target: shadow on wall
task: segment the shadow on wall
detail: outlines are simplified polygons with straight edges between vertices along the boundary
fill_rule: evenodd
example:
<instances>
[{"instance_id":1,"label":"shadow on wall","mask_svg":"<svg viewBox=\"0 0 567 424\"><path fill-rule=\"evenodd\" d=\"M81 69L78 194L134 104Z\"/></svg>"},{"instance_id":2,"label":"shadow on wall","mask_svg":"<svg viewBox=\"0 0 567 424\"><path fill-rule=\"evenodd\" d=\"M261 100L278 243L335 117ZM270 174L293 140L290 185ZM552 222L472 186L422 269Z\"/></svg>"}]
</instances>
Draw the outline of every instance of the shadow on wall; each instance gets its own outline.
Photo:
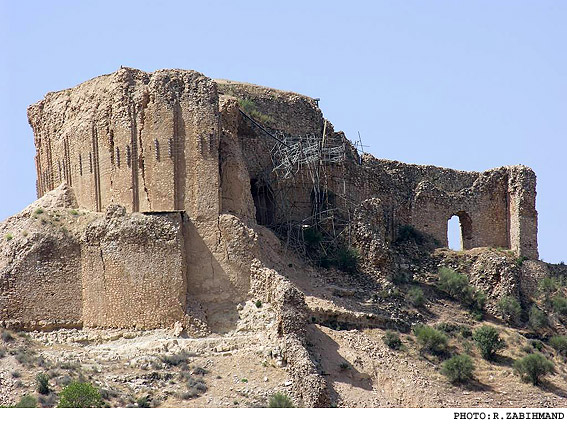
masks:
<instances>
[{"instance_id":1,"label":"shadow on wall","mask_svg":"<svg viewBox=\"0 0 567 424\"><path fill-rule=\"evenodd\" d=\"M235 329L239 316L237 308L238 302L243 300L241 294L237 292L229 277L204 241L201 234L211 229L207 228L198 229L185 213L184 216L184 235L187 260L187 286L188 306L195 303L188 300L198 300L205 311L207 323L211 331L219 333L224 333ZM187 315L193 315L191 311L187 311Z\"/></svg>"}]
</instances>

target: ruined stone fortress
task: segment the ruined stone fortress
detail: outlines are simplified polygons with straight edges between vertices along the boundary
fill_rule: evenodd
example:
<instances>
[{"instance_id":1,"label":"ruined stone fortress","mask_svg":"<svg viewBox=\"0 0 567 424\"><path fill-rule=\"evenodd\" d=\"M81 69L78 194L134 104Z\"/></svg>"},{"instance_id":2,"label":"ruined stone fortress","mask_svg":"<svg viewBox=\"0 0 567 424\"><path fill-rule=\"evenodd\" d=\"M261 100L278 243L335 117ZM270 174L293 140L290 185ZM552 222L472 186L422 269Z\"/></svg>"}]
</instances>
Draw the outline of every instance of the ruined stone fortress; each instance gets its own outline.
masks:
<instances>
[{"instance_id":1,"label":"ruined stone fortress","mask_svg":"<svg viewBox=\"0 0 567 424\"><path fill-rule=\"evenodd\" d=\"M229 327L230 313L258 284L258 260L267 254L266 244L280 249L280 242L270 230L308 226L313 216L333 215L334 222L347 222L363 207L370 207L376 239L385 247L395 238L399 227L410 225L447 246L447 222L453 215L460 218L463 249L486 246L506 248L525 258L538 259L535 173L525 166L507 166L483 172L466 172L378 159L360 152L324 118L314 98L249 84L211 79L195 71L161 70L151 73L124 67L112 74L100 76L70 89L47 94L44 99L29 107L28 116L35 137L38 198L57 188L65 201L57 207L78 209L81 231L43 236L25 251L25 242L0 265L0 319L38 328L52 325L155 328L183 321L185 326L220 331ZM33 220L34 207L21 213Z\"/></svg>"}]
</instances>

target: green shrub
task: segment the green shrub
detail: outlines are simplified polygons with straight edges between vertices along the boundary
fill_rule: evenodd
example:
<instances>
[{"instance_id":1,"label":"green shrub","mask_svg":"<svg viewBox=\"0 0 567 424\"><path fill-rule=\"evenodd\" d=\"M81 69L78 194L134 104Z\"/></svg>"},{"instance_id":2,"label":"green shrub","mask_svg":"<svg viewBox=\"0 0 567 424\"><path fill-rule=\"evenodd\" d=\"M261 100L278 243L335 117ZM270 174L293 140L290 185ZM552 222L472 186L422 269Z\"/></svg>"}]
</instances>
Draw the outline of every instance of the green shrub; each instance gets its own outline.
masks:
<instances>
[{"instance_id":1,"label":"green shrub","mask_svg":"<svg viewBox=\"0 0 567 424\"><path fill-rule=\"evenodd\" d=\"M384 341L385 345L392 349L397 350L401 347L402 343L401 339L400 339L398 334L396 332L388 330L385 334L382 339Z\"/></svg>"},{"instance_id":2,"label":"green shrub","mask_svg":"<svg viewBox=\"0 0 567 424\"><path fill-rule=\"evenodd\" d=\"M359 258L359 254L358 251L352 248L344 246L341 246L338 250L336 256L336 264L338 269L345 272L353 274L357 270Z\"/></svg>"},{"instance_id":3,"label":"green shrub","mask_svg":"<svg viewBox=\"0 0 567 424\"><path fill-rule=\"evenodd\" d=\"M497 306L500 313L506 322L513 324L518 324L521 316L522 310L520 303L512 296L503 296L499 301Z\"/></svg>"},{"instance_id":4,"label":"green shrub","mask_svg":"<svg viewBox=\"0 0 567 424\"><path fill-rule=\"evenodd\" d=\"M445 353L447 349L448 339L446 335L442 332L437 330L432 327L424 325L418 325L414 327L413 331L419 343L422 347L422 350L438 355Z\"/></svg>"},{"instance_id":5,"label":"green shrub","mask_svg":"<svg viewBox=\"0 0 567 424\"><path fill-rule=\"evenodd\" d=\"M552 298L552 306L554 311L559 314L567 316L567 300L565 297L557 295Z\"/></svg>"},{"instance_id":6,"label":"green shrub","mask_svg":"<svg viewBox=\"0 0 567 424\"><path fill-rule=\"evenodd\" d=\"M44 212L42 208L37 208L34 212L35 215L39 215L43 213Z\"/></svg>"},{"instance_id":7,"label":"green shrub","mask_svg":"<svg viewBox=\"0 0 567 424\"><path fill-rule=\"evenodd\" d=\"M460 383L467 382L473 378L474 367L475 368L471 358L465 354L460 354L462 355L457 355L443 362L441 370L441 373L447 377L451 383Z\"/></svg>"},{"instance_id":8,"label":"green shrub","mask_svg":"<svg viewBox=\"0 0 567 424\"><path fill-rule=\"evenodd\" d=\"M313 227L308 227L303 230L303 237L305 245L308 250L314 250L318 248L320 244L323 240L323 235L317 228Z\"/></svg>"},{"instance_id":9,"label":"green shrub","mask_svg":"<svg viewBox=\"0 0 567 424\"><path fill-rule=\"evenodd\" d=\"M5 240L7 241L11 241L13 239L13 235L11 233L7 233L5 236Z\"/></svg>"},{"instance_id":10,"label":"green shrub","mask_svg":"<svg viewBox=\"0 0 567 424\"><path fill-rule=\"evenodd\" d=\"M497 351L505 347L504 341L500 338L498 333L495 328L490 326L484 325L473 332L473 339L480 351L483 358L488 359L492 359L495 355Z\"/></svg>"},{"instance_id":11,"label":"green shrub","mask_svg":"<svg viewBox=\"0 0 567 424\"><path fill-rule=\"evenodd\" d=\"M89 383L76 381L72 382L61 391L58 407L61 408L99 408L103 406L103 402L101 394L98 389Z\"/></svg>"},{"instance_id":12,"label":"green shrub","mask_svg":"<svg viewBox=\"0 0 567 424\"><path fill-rule=\"evenodd\" d=\"M255 305L257 308L261 308L262 307L262 303L261 300L257 300L255 303Z\"/></svg>"},{"instance_id":13,"label":"green shrub","mask_svg":"<svg viewBox=\"0 0 567 424\"><path fill-rule=\"evenodd\" d=\"M544 312L539 309L536 305L532 305L529 314L529 325L532 329L536 330L540 329L544 327L548 324L548 319Z\"/></svg>"},{"instance_id":14,"label":"green shrub","mask_svg":"<svg viewBox=\"0 0 567 424\"><path fill-rule=\"evenodd\" d=\"M416 307L422 307L425 303L426 299L425 297L422 289L418 287L412 287L407 293L406 298L409 303Z\"/></svg>"},{"instance_id":15,"label":"green shrub","mask_svg":"<svg viewBox=\"0 0 567 424\"><path fill-rule=\"evenodd\" d=\"M541 377L554 372L554 367L552 362L548 360L542 355L537 353L527 355L523 358L516 360L514 364L514 368L520 375L522 379L535 385L539 384Z\"/></svg>"},{"instance_id":16,"label":"green shrub","mask_svg":"<svg viewBox=\"0 0 567 424\"><path fill-rule=\"evenodd\" d=\"M449 268L443 267L438 270L438 280L437 287L451 297L459 301L464 305L472 309L478 318L482 318L482 314L487 298L486 294L480 290L478 290L471 286L466 275L457 272Z\"/></svg>"},{"instance_id":17,"label":"green shrub","mask_svg":"<svg viewBox=\"0 0 567 424\"><path fill-rule=\"evenodd\" d=\"M150 404L147 394L146 396L142 396L137 399L136 402L139 408L150 408Z\"/></svg>"},{"instance_id":18,"label":"green shrub","mask_svg":"<svg viewBox=\"0 0 567 424\"><path fill-rule=\"evenodd\" d=\"M393 276L392 281L393 283L397 285L410 283L413 279L410 273L404 272L398 272Z\"/></svg>"},{"instance_id":19,"label":"green shrub","mask_svg":"<svg viewBox=\"0 0 567 424\"><path fill-rule=\"evenodd\" d=\"M36 408L37 404L37 400L32 396L30 395L26 395L21 398L19 402L14 405L15 408Z\"/></svg>"},{"instance_id":20,"label":"green shrub","mask_svg":"<svg viewBox=\"0 0 567 424\"><path fill-rule=\"evenodd\" d=\"M465 292L469 286L469 281L465 274L461 274L449 268L443 267L438 270L438 282L437 287L446 293L453 298L457 298Z\"/></svg>"},{"instance_id":21,"label":"green shrub","mask_svg":"<svg viewBox=\"0 0 567 424\"><path fill-rule=\"evenodd\" d=\"M73 209L72 209L69 211L71 215L77 216L80 213L77 210Z\"/></svg>"},{"instance_id":22,"label":"green shrub","mask_svg":"<svg viewBox=\"0 0 567 424\"><path fill-rule=\"evenodd\" d=\"M4 342L8 343L14 340L14 338L12 334L9 330L3 330L1 334L1 338Z\"/></svg>"},{"instance_id":23,"label":"green shrub","mask_svg":"<svg viewBox=\"0 0 567 424\"><path fill-rule=\"evenodd\" d=\"M36 377L37 388L37 392L41 394L45 395L49 394L50 390L49 385L49 376L43 373L39 373Z\"/></svg>"},{"instance_id":24,"label":"green shrub","mask_svg":"<svg viewBox=\"0 0 567 424\"><path fill-rule=\"evenodd\" d=\"M270 397L268 407L271 408L294 408L293 402L291 400L287 395L280 393L276 393Z\"/></svg>"},{"instance_id":25,"label":"green shrub","mask_svg":"<svg viewBox=\"0 0 567 424\"><path fill-rule=\"evenodd\" d=\"M543 297L547 302L551 295L557 291L560 286L560 282L556 278L550 277L549 278L545 278L539 281L538 286L538 294Z\"/></svg>"},{"instance_id":26,"label":"green shrub","mask_svg":"<svg viewBox=\"0 0 567 424\"><path fill-rule=\"evenodd\" d=\"M567 336L553 336L549 341L550 345L560 354L564 356L567 356Z\"/></svg>"}]
</instances>

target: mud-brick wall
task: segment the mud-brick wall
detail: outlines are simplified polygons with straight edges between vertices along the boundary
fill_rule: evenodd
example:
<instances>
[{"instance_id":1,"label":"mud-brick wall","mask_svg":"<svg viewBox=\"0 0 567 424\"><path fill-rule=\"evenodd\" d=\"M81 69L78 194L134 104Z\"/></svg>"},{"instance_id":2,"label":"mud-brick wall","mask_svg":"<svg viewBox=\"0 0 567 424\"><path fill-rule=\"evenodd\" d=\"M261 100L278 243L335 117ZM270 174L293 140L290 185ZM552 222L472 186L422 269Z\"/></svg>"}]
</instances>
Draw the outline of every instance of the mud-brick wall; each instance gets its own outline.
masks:
<instances>
[{"instance_id":1,"label":"mud-brick wall","mask_svg":"<svg viewBox=\"0 0 567 424\"><path fill-rule=\"evenodd\" d=\"M0 267L0 321L17 328L32 329L46 329L60 327L75 327L81 325L82 315L82 301L80 269L80 244L72 237L59 231L52 234L35 233L22 241L23 245L18 248L18 253L6 267ZM15 239L12 246L22 240Z\"/></svg>"},{"instance_id":2,"label":"mud-brick wall","mask_svg":"<svg viewBox=\"0 0 567 424\"><path fill-rule=\"evenodd\" d=\"M28 119L33 129L36 148L37 185L39 197L65 180L75 191L79 206L94 211L102 211L110 204L121 204L129 211L151 211L186 210L196 219L216 217L219 209L218 166L219 122L218 99L215 82L195 71L165 70L148 73L133 69L123 68L112 74L98 77L70 89L47 94L44 99L28 108Z\"/></svg>"},{"instance_id":3,"label":"mud-brick wall","mask_svg":"<svg viewBox=\"0 0 567 424\"><path fill-rule=\"evenodd\" d=\"M186 260L185 256L181 213L171 213L154 216L135 214L127 217L107 212L107 216L91 224L86 230L82 258L83 316L84 325L95 327L125 327L156 328L169 326L177 321L183 321L185 317L187 288L186 277Z\"/></svg>"}]
</instances>

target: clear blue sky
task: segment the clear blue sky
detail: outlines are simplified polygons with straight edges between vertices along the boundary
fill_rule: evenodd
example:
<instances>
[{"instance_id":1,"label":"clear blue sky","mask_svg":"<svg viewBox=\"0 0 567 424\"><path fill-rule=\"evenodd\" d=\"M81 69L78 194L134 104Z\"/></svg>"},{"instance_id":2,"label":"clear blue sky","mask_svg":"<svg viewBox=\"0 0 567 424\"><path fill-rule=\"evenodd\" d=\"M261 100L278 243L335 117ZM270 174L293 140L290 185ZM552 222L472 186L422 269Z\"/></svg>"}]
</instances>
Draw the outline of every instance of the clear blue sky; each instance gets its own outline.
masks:
<instances>
[{"instance_id":1,"label":"clear blue sky","mask_svg":"<svg viewBox=\"0 0 567 424\"><path fill-rule=\"evenodd\" d=\"M552 262L567 261L567 196L565 187L567 160L567 1L534 0L416 1L244 1L14 1L0 0L0 220L18 211L35 199L34 139L27 122L26 107L42 98L46 92L67 88L98 75L113 72L122 65L150 71L162 68L196 69L211 77L252 82L318 97L326 117L353 139L359 130L369 151L377 157L468 170L483 170L507 164L526 164L538 173L539 246L542 259Z\"/></svg>"}]
</instances>

